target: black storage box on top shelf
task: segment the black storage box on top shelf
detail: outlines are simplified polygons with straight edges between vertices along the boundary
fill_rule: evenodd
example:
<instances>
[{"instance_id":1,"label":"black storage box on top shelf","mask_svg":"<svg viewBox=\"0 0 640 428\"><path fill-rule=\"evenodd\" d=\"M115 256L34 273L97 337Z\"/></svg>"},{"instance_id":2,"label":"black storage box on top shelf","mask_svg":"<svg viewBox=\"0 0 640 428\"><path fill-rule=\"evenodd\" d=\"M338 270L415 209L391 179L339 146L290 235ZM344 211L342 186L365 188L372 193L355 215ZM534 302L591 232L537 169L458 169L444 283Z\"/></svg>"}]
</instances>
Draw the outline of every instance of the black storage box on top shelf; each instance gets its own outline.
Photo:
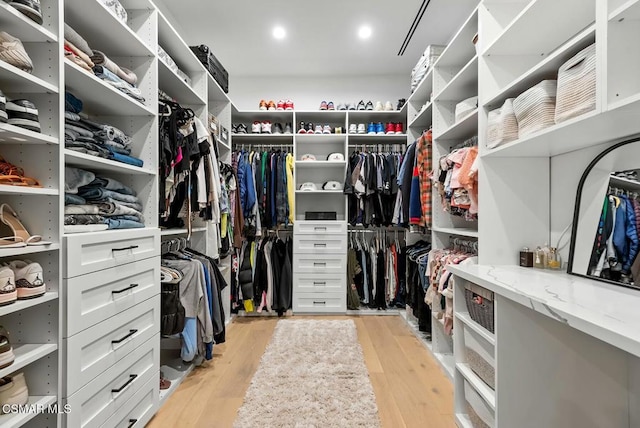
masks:
<instances>
[{"instance_id":1,"label":"black storage box on top shelf","mask_svg":"<svg viewBox=\"0 0 640 428\"><path fill-rule=\"evenodd\" d=\"M190 48L211 75L219 84L225 93L229 93L229 78L227 70L222 65L218 59L214 55L209 47L205 45L201 45L197 46L190 46Z\"/></svg>"}]
</instances>

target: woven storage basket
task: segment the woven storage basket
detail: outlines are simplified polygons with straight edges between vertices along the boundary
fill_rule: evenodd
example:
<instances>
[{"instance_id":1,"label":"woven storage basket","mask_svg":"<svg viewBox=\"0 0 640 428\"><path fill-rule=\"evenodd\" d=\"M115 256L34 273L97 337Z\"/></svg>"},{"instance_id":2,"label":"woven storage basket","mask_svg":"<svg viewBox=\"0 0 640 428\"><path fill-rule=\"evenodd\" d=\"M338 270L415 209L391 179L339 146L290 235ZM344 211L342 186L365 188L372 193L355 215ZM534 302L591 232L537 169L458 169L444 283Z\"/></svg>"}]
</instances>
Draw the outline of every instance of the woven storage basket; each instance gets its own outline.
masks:
<instances>
[{"instance_id":1,"label":"woven storage basket","mask_svg":"<svg viewBox=\"0 0 640 428\"><path fill-rule=\"evenodd\" d=\"M467 401L466 406L467 415L471 423L474 428L492 428L487 424L485 423L475 411L471 405L470 405Z\"/></svg>"},{"instance_id":2,"label":"woven storage basket","mask_svg":"<svg viewBox=\"0 0 640 428\"><path fill-rule=\"evenodd\" d=\"M475 428L488 428L495 425L495 414L488 404L471 385L468 381L464 380L464 395L466 403L466 408L467 414L472 423Z\"/></svg>"},{"instance_id":3,"label":"woven storage basket","mask_svg":"<svg viewBox=\"0 0 640 428\"><path fill-rule=\"evenodd\" d=\"M513 107L513 98L506 99L501 108L488 112L487 137L487 148L493 148L518 139L519 134L518 129L518 124Z\"/></svg>"},{"instance_id":4,"label":"woven storage basket","mask_svg":"<svg viewBox=\"0 0 640 428\"><path fill-rule=\"evenodd\" d=\"M493 302L494 298L493 292L485 289L477 285L467 283L465 286L465 301L470 315L473 320L494 334L494 306Z\"/></svg>"},{"instance_id":5,"label":"woven storage basket","mask_svg":"<svg viewBox=\"0 0 640 428\"><path fill-rule=\"evenodd\" d=\"M568 61L561 66L558 73L557 96L555 118L555 122L559 123L593 110L595 109L596 99L596 52L595 43L581 51Z\"/></svg>"},{"instance_id":6,"label":"woven storage basket","mask_svg":"<svg viewBox=\"0 0 640 428\"><path fill-rule=\"evenodd\" d=\"M521 138L529 134L546 128L555 124L555 108L557 84L557 80L545 80L526 91L517 97L513 102L514 111L518 122L519 136Z\"/></svg>"},{"instance_id":7,"label":"woven storage basket","mask_svg":"<svg viewBox=\"0 0 640 428\"><path fill-rule=\"evenodd\" d=\"M469 347L465 348L466 358L467 362L472 370L490 387L495 390L495 370L493 366L492 366L474 350Z\"/></svg>"},{"instance_id":8,"label":"woven storage basket","mask_svg":"<svg viewBox=\"0 0 640 428\"><path fill-rule=\"evenodd\" d=\"M478 107L478 97L474 96L463 101L457 104L455 108L455 121L457 122L464 118L468 115Z\"/></svg>"}]
</instances>

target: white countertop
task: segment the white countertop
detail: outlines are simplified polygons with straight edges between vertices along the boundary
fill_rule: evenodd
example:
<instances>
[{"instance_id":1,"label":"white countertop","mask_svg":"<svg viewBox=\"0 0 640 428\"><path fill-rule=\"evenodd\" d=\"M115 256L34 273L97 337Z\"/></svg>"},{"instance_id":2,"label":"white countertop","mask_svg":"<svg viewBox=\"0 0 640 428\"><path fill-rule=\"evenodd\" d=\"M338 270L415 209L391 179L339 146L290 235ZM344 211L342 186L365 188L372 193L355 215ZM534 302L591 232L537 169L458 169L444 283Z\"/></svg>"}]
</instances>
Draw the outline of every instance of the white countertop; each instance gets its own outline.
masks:
<instances>
[{"instance_id":1,"label":"white countertop","mask_svg":"<svg viewBox=\"0 0 640 428\"><path fill-rule=\"evenodd\" d=\"M448 270L465 279L488 289L499 295L521 304L541 314L561 322L598 339L640 357L640 291L567 274L563 272L555 272L512 266L469 265L465 266L448 266Z\"/></svg>"}]
</instances>

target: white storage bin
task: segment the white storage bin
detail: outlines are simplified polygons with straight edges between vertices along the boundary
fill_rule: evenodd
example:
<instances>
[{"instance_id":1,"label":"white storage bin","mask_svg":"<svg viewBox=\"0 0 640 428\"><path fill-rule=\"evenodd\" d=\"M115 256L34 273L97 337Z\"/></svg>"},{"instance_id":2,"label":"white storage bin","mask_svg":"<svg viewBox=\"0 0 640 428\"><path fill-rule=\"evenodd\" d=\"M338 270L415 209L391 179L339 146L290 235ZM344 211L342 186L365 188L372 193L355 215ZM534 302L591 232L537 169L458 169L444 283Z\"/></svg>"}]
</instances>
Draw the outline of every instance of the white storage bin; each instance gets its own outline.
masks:
<instances>
[{"instance_id":1,"label":"white storage bin","mask_svg":"<svg viewBox=\"0 0 640 428\"><path fill-rule=\"evenodd\" d=\"M463 329L466 360L468 365L485 383L493 389L495 389L495 347L484 339L474 331L466 326Z\"/></svg>"},{"instance_id":2,"label":"white storage bin","mask_svg":"<svg viewBox=\"0 0 640 428\"><path fill-rule=\"evenodd\" d=\"M493 110L488 113L487 132L487 148L494 148L507 143L519 139L518 123L513 108L513 97L505 100L501 108Z\"/></svg>"},{"instance_id":3,"label":"white storage bin","mask_svg":"<svg viewBox=\"0 0 640 428\"><path fill-rule=\"evenodd\" d=\"M465 379L464 386L465 399L468 405L467 407L469 419L472 421L474 428L492 428L495 424L495 417L494 412L491 408L469 383Z\"/></svg>"},{"instance_id":4,"label":"white storage bin","mask_svg":"<svg viewBox=\"0 0 640 428\"><path fill-rule=\"evenodd\" d=\"M596 52L595 43L579 52L572 58L560 67L558 75L557 102L555 116L555 122L560 123L572 118L594 110L596 105Z\"/></svg>"},{"instance_id":5,"label":"white storage bin","mask_svg":"<svg viewBox=\"0 0 640 428\"><path fill-rule=\"evenodd\" d=\"M518 122L519 132L519 137L521 138L528 134L536 132L555 124L555 109L557 86L557 80L545 80L519 95L513 102L514 111Z\"/></svg>"}]
</instances>

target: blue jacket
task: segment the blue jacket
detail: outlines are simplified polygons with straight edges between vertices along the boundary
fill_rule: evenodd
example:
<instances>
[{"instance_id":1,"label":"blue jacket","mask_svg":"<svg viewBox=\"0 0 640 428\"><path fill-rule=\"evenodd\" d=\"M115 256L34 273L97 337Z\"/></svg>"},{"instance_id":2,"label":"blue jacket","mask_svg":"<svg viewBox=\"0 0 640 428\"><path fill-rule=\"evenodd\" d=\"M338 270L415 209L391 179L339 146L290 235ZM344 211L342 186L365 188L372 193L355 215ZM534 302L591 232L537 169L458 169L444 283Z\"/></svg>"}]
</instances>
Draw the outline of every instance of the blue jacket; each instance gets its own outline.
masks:
<instances>
[{"instance_id":1,"label":"blue jacket","mask_svg":"<svg viewBox=\"0 0 640 428\"><path fill-rule=\"evenodd\" d=\"M628 242L628 249L623 260L622 272L626 274L630 273L631 266L639 251L639 243L635 211L631 200L625 197L624 199L626 203L626 216L627 218L625 231Z\"/></svg>"},{"instance_id":2,"label":"blue jacket","mask_svg":"<svg viewBox=\"0 0 640 428\"><path fill-rule=\"evenodd\" d=\"M247 218L251 215L254 205L256 202L256 194L255 187L253 183L251 166L248 160L248 155L246 152L242 152L238 158L238 169L237 173L238 179L238 186L240 194L240 200L244 217Z\"/></svg>"}]
</instances>

